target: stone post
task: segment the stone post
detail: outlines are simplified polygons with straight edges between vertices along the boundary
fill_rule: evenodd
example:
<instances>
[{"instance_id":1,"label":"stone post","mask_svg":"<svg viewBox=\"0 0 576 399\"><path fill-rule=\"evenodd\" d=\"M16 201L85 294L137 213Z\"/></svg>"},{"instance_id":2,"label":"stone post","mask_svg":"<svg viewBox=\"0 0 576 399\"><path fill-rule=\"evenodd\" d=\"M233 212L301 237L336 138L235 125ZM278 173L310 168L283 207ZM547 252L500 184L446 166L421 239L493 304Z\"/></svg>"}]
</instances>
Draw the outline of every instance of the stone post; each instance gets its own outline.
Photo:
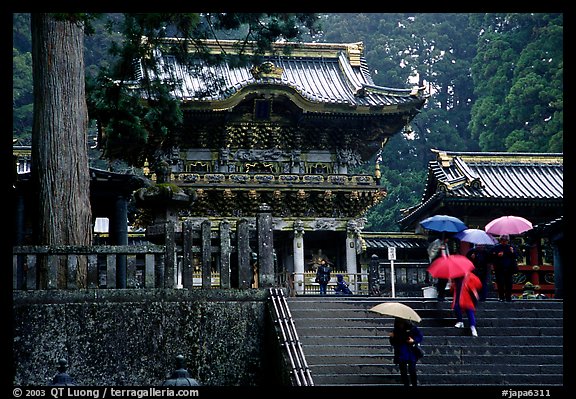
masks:
<instances>
[{"instance_id":1,"label":"stone post","mask_svg":"<svg viewBox=\"0 0 576 399\"><path fill-rule=\"evenodd\" d=\"M201 268L202 288L211 288L211 224L210 220L204 220L201 224L201 236L202 242L201 251Z\"/></svg>"},{"instance_id":2,"label":"stone post","mask_svg":"<svg viewBox=\"0 0 576 399\"><path fill-rule=\"evenodd\" d=\"M346 248L346 263L349 282L355 287L357 268L357 260L356 239L357 223L352 220L347 223Z\"/></svg>"},{"instance_id":3,"label":"stone post","mask_svg":"<svg viewBox=\"0 0 576 399\"><path fill-rule=\"evenodd\" d=\"M379 285L380 287L379 272L379 260L377 255L373 253L369 266L369 296L380 296L380 292Z\"/></svg>"},{"instance_id":4,"label":"stone post","mask_svg":"<svg viewBox=\"0 0 576 399\"><path fill-rule=\"evenodd\" d=\"M304 229L304 223L300 220L296 220L293 225L294 233L293 245L294 261L294 286L297 294L304 294L305 285L304 276L304 268L305 264L304 255L304 243L303 236L305 232Z\"/></svg>"},{"instance_id":5,"label":"stone post","mask_svg":"<svg viewBox=\"0 0 576 399\"><path fill-rule=\"evenodd\" d=\"M256 222L257 226L258 258L259 281L258 286L261 288L266 288L273 287L275 282L274 269L274 255L273 240L272 219L271 208L266 204L262 204L259 209Z\"/></svg>"},{"instance_id":6,"label":"stone post","mask_svg":"<svg viewBox=\"0 0 576 399\"><path fill-rule=\"evenodd\" d=\"M191 221L187 220L182 223L182 250L183 254L182 259L182 285L184 288L191 289L193 288L193 226Z\"/></svg>"},{"instance_id":7,"label":"stone post","mask_svg":"<svg viewBox=\"0 0 576 399\"><path fill-rule=\"evenodd\" d=\"M251 257L250 239L249 232L249 224L246 219L242 219L237 222L237 245L238 267L238 288L243 289L250 288L252 278L250 261Z\"/></svg>"},{"instance_id":8,"label":"stone post","mask_svg":"<svg viewBox=\"0 0 576 399\"><path fill-rule=\"evenodd\" d=\"M185 360L183 355L178 355L176 358L176 368L170 375L162 384L162 386L197 386L201 385L197 380L191 377L189 372L185 367Z\"/></svg>"},{"instance_id":9,"label":"stone post","mask_svg":"<svg viewBox=\"0 0 576 399\"><path fill-rule=\"evenodd\" d=\"M231 247L230 228L230 224L227 220L223 220L220 224L220 288L230 288L230 261Z\"/></svg>"},{"instance_id":10,"label":"stone post","mask_svg":"<svg viewBox=\"0 0 576 399\"><path fill-rule=\"evenodd\" d=\"M68 364L65 359L60 359L59 362L58 373L54 377L51 385L56 386L72 386L76 385L73 379L67 372L67 368Z\"/></svg>"},{"instance_id":11,"label":"stone post","mask_svg":"<svg viewBox=\"0 0 576 399\"><path fill-rule=\"evenodd\" d=\"M128 202L126 198L122 196L117 196L115 203L114 214L111 220L110 232L113 237L113 243L117 245L128 245L128 227L127 214ZM122 254L117 256L116 263L116 288L126 288L127 284L127 255Z\"/></svg>"},{"instance_id":12,"label":"stone post","mask_svg":"<svg viewBox=\"0 0 576 399\"><path fill-rule=\"evenodd\" d=\"M165 224L165 240L166 254L165 258L164 281L163 288L175 288L177 280L177 269L176 246L175 227L174 222L170 221Z\"/></svg>"}]
</instances>

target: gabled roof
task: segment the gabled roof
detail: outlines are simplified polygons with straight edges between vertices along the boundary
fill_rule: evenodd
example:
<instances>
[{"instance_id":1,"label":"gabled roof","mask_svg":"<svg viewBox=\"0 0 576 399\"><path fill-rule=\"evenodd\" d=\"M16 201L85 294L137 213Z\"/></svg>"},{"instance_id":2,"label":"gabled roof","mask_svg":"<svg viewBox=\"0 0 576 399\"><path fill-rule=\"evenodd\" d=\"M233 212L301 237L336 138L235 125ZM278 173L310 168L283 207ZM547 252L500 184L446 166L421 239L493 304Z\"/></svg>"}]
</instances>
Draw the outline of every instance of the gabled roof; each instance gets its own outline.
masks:
<instances>
[{"instance_id":1,"label":"gabled roof","mask_svg":"<svg viewBox=\"0 0 576 399\"><path fill-rule=\"evenodd\" d=\"M441 201L454 203L482 205L492 207L499 204L510 203L533 205L539 203L547 205L555 204L561 207L563 198L563 153L521 153L487 152L457 152L432 150L436 155L436 159L429 162L426 185L422 201L416 206L406 210L405 215L398 223L403 224L415 219L432 209Z\"/></svg>"},{"instance_id":2,"label":"gabled roof","mask_svg":"<svg viewBox=\"0 0 576 399\"><path fill-rule=\"evenodd\" d=\"M275 89L293 96L298 96L298 105L303 108L320 104L329 111L331 106L341 112L370 112L370 115L403 112L421 108L425 101L422 88L394 89L375 85L369 73L363 54L363 43L338 44L308 43L275 43L276 54L264 56L259 65L230 67L227 63L213 66L203 66L193 73L172 55L156 52L166 72L158 77L179 81L172 93L185 102L196 103L209 102L212 109L228 109L234 106L248 93L256 90ZM205 41L211 52L224 52L234 55L236 41ZM141 63L140 76L146 72ZM283 49L289 47L289 55L284 54Z\"/></svg>"},{"instance_id":3,"label":"gabled roof","mask_svg":"<svg viewBox=\"0 0 576 399\"><path fill-rule=\"evenodd\" d=\"M412 233L387 233L363 232L362 235L366 245L367 249L379 249L383 250L392 247L404 250L426 249L429 244L425 236Z\"/></svg>"}]
</instances>

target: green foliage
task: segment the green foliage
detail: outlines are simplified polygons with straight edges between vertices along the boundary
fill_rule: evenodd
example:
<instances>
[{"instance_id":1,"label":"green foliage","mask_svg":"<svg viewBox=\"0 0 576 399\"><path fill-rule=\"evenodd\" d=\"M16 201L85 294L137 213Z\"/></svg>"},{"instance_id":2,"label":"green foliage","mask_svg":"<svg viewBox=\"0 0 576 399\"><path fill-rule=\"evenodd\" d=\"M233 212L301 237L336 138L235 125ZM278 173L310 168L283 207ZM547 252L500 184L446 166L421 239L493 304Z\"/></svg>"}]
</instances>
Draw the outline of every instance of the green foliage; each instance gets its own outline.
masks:
<instances>
[{"instance_id":1,"label":"green foliage","mask_svg":"<svg viewBox=\"0 0 576 399\"><path fill-rule=\"evenodd\" d=\"M431 157L430 148L469 151L563 152L563 15L540 13L505 14L459 13L350 13L321 15L320 19L314 14L220 13L188 14L150 13L78 15L88 25L85 51L90 112L91 117L100 121L102 155L112 160L123 159L133 165L141 165L148 156L166 152L175 142L182 117L178 107L167 94L167 82L149 81L134 82L134 59L147 55L148 47L142 46L141 37L146 35L152 45L167 36L180 35L197 50L191 53L183 52L184 47L173 47L172 52L183 61L192 61L195 57L218 63L225 55L210 57L204 51L198 39L211 38L239 39L239 49L246 40L256 40L262 54L275 39L300 40L305 33L307 40L330 42L364 42L366 59L375 84L390 87L411 87L410 79L419 73L419 84L430 88L430 100L411 124L413 135L396 134L385 147L381 167L383 185L387 188L388 196L366 216L371 230L397 230L395 220L400 219L400 210L417 204L423 191L427 164ZM32 89L29 14L13 14L13 137L29 135L32 124ZM133 83L140 85L142 97L133 97ZM372 163L363 166L365 173L373 174Z\"/></svg>"},{"instance_id":2,"label":"green foliage","mask_svg":"<svg viewBox=\"0 0 576 399\"><path fill-rule=\"evenodd\" d=\"M367 217L371 229L390 228L392 221L400 218L400 209L417 204L421 200L409 190L396 190L394 179L390 179L389 172L403 177L397 184L410 186L413 178L424 178L412 174L412 170L426 170L431 147L455 151L503 151L562 152L563 128L563 88L563 23L562 14L343 14L327 15L323 19L325 41L363 41L366 48L365 56L376 84L395 87L407 86L411 75L418 71L421 85L425 81L430 90L430 98L426 106L411 124L415 134L411 136L395 135L386 146L385 151L394 155L384 158L381 171L389 193L382 203L372 208ZM413 184L422 192L425 182ZM395 209L397 203L404 204Z\"/></svg>"},{"instance_id":3,"label":"green foliage","mask_svg":"<svg viewBox=\"0 0 576 399\"><path fill-rule=\"evenodd\" d=\"M12 87L13 91L13 135L17 136L30 135L31 133L33 104L32 79L32 58L30 52L21 53L15 48L13 48L13 83Z\"/></svg>"},{"instance_id":4,"label":"green foliage","mask_svg":"<svg viewBox=\"0 0 576 399\"><path fill-rule=\"evenodd\" d=\"M376 14L342 14L330 15L323 19L325 34L322 40L332 42L363 41L365 45L365 57L375 83L386 87L410 87L415 84L428 87L431 96L424 109L419 113L411 124L414 133L410 135L397 134L386 144L381 169L388 193L387 199L369 211L367 218L371 229L399 230L396 222L401 216L401 209L409 207L419 202L425 181L420 180L426 172L428 161L432 158L431 148L458 150L477 149L478 145L471 137L468 127L475 97L470 68L476 52L476 41L478 29L470 24L469 14L436 14L392 13ZM420 77L416 83L410 81L415 76ZM399 177L393 179L390 174Z\"/></svg>"},{"instance_id":5,"label":"green foliage","mask_svg":"<svg viewBox=\"0 0 576 399\"><path fill-rule=\"evenodd\" d=\"M17 137L29 139L32 130L33 102L33 86L32 69L31 40L30 19L28 14L13 14L13 79L12 83L13 95L13 125L12 129L13 137Z\"/></svg>"},{"instance_id":6,"label":"green foliage","mask_svg":"<svg viewBox=\"0 0 576 399\"><path fill-rule=\"evenodd\" d=\"M561 152L563 99L563 14L486 14L484 20L485 31L478 38L478 55L475 59L472 69L476 93L479 98L473 106L470 128L473 137L478 138L481 150L494 151Z\"/></svg>"}]
</instances>

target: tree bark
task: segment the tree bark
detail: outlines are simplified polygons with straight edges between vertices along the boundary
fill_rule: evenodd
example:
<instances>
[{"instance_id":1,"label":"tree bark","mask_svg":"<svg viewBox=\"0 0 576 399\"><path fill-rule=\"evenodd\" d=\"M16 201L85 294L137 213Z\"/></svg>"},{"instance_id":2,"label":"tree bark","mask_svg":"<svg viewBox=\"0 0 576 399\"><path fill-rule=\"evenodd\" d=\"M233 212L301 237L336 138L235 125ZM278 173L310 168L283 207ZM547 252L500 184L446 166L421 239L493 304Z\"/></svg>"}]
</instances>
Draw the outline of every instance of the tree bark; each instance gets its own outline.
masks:
<instances>
[{"instance_id":1,"label":"tree bark","mask_svg":"<svg viewBox=\"0 0 576 399\"><path fill-rule=\"evenodd\" d=\"M92 215L90 201L90 181L87 142L88 115L85 94L84 51L84 23L71 19L57 19L51 14L33 13L31 17L34 94L34 118L32 136L32 173L38 189L37 195L39 216L37 230L39 243L47 245L92 245ZM78 268L76 283L79 288L86 287L86 264L82 261ZM65 261L58 269L58 288L66 287Z\"/></svg>"}]
</instances>

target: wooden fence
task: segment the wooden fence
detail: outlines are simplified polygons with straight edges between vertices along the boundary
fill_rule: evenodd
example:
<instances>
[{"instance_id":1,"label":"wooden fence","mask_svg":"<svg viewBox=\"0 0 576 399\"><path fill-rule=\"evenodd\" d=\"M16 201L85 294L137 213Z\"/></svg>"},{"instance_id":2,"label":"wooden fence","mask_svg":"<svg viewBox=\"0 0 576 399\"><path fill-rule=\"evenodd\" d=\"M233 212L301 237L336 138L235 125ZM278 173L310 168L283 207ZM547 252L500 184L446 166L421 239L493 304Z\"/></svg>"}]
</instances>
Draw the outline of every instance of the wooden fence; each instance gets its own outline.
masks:
<instances>
[{"instance_id":1,"label":"wooden fence","mask_svg":"<svg viewBox=\"0 0 576 399\"><path fill-rule=\"evenodd\" d=\"M78 274L83 276L81 287L110 289L123 288L137 289L142 288L237 288L241 289L256 288L286 287L292 292L294 277L278 266L272 258L260 258L254 248L258 248L260 240L272 240L269 236L262 238L261 229L251 229L247 220L238 221L234 232L227 221L223 221L213 230L210 220L205 220L199 226L183 221L181 233L176 233L174 224L166 224L165 244L70 246L13 246L13 288L17 290L56 289L79 289ZM336 274L341 273L350 284L355 295L374 295L391 296L391 262L382 262L375 258L371 264L378 274L371 277L379 290L373 290L368 272L350 274L344 271L333 271L331 284L335 284ZM421 288L432 283L426 269L428 263L410 262L395 262L395 286L398 296L422 296ZM306 281L303 295L319 294L319 287L314 281L314 272L305 272L302 281Z\"/></svg>"}]
</instances>

